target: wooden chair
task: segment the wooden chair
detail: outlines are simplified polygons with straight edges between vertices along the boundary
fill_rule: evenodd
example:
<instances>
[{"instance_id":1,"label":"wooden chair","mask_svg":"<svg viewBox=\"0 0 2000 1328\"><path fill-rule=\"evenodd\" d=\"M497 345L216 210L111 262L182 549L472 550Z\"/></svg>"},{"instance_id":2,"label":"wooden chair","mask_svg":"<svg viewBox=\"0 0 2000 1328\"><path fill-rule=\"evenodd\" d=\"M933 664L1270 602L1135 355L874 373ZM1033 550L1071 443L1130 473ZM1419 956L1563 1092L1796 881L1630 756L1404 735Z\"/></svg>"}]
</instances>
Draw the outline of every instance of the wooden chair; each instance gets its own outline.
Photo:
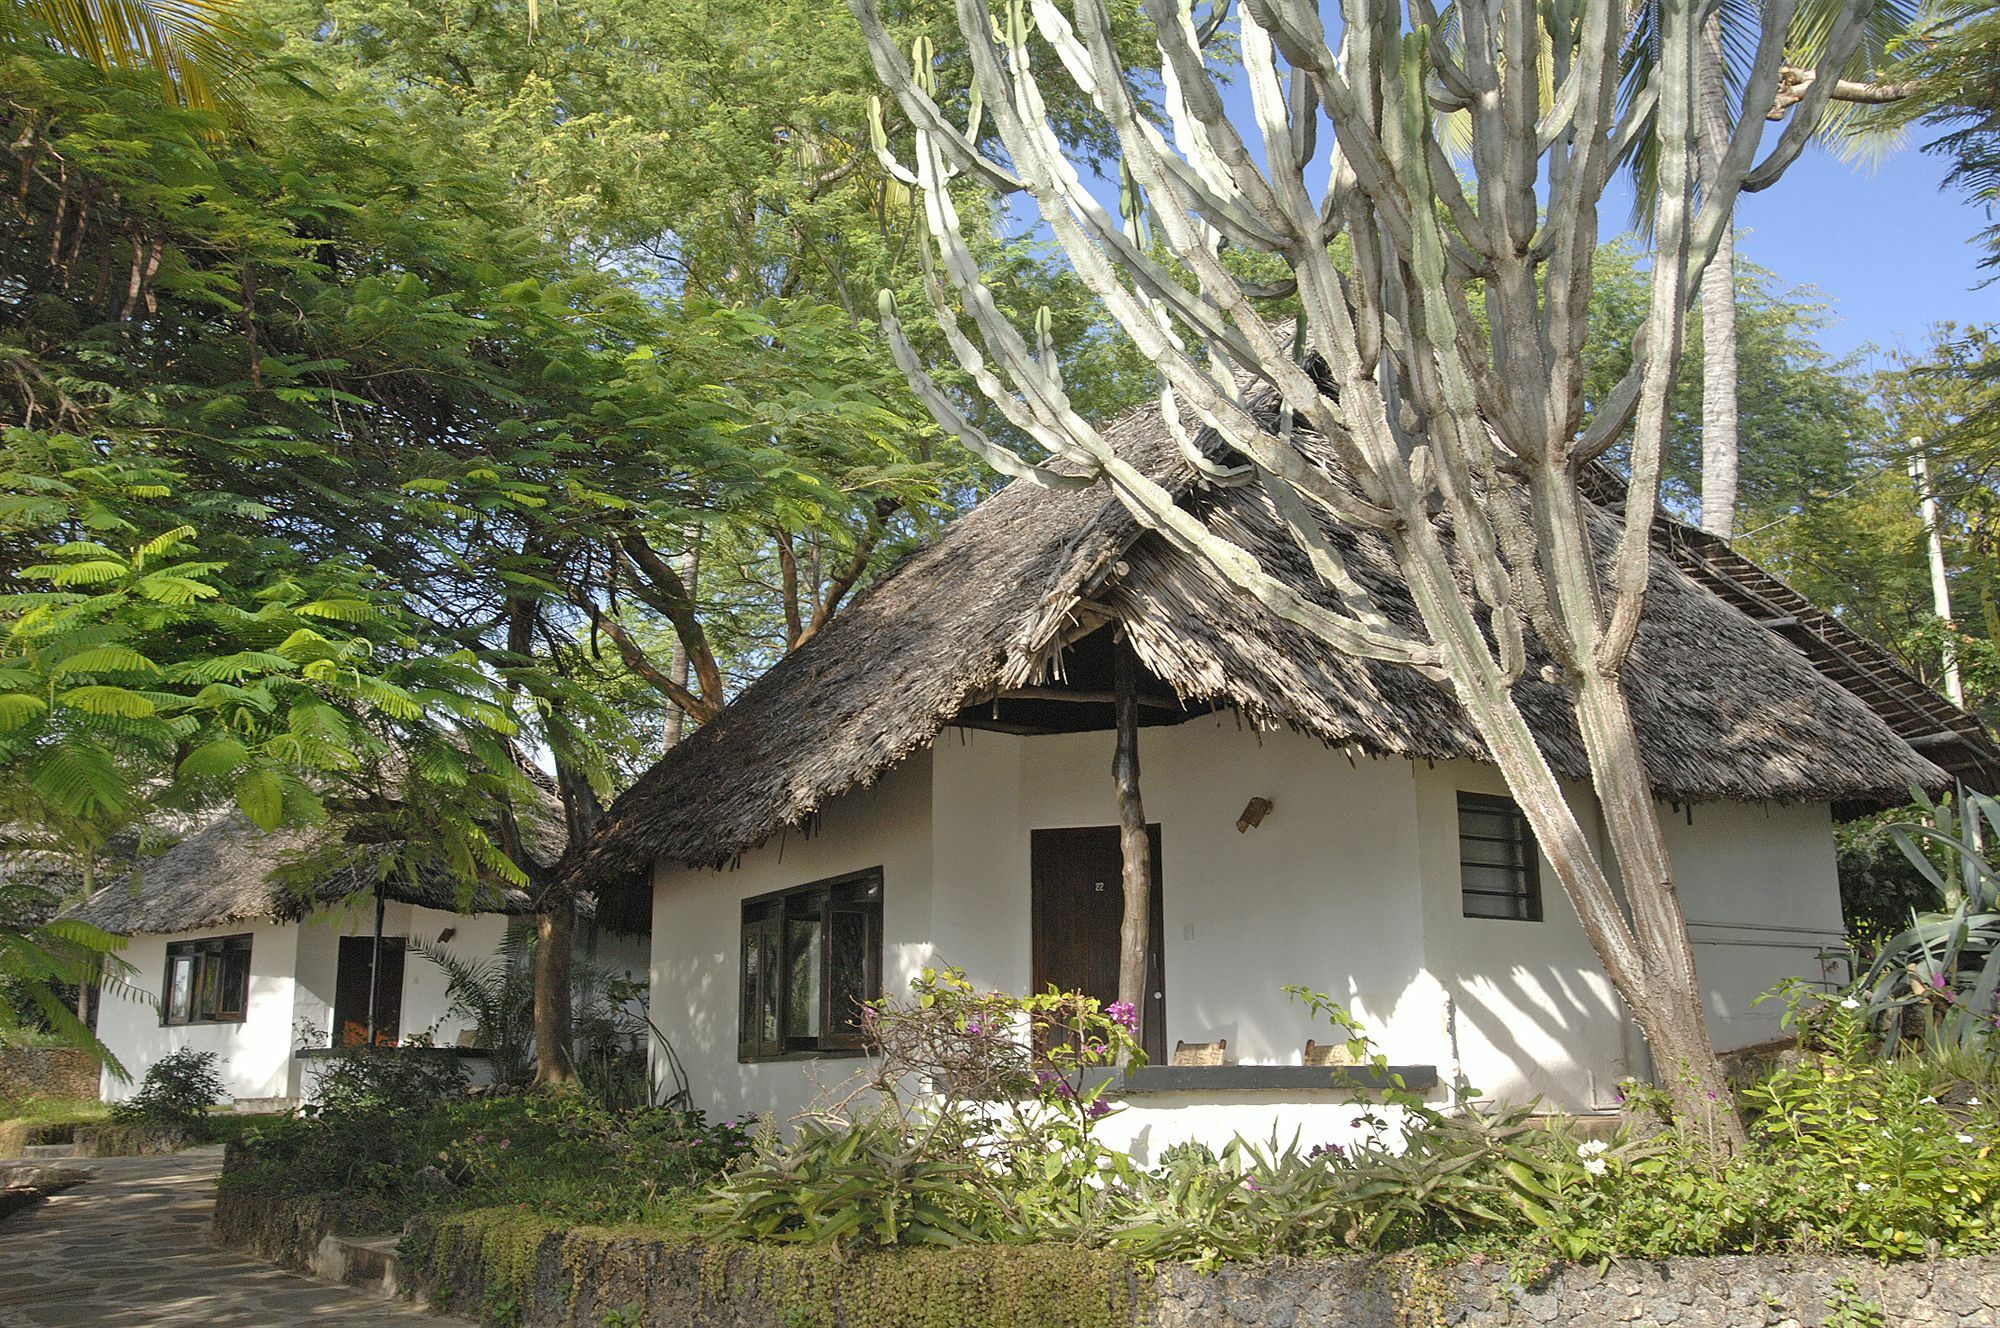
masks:
<instances>
[{"instance_id":1,"label":"wooden chair","mask_svg":"<svg viewBox=\"0 0 2000 1328\"><path fill-rule=\"evenodd\" d=\"M1197 1042L1177 1041L1170 1062L1174 1066L1219 1066L1227 1063L1227 1039L1223 1038L1212 1042Z\"/></svg>"}]
</instances>

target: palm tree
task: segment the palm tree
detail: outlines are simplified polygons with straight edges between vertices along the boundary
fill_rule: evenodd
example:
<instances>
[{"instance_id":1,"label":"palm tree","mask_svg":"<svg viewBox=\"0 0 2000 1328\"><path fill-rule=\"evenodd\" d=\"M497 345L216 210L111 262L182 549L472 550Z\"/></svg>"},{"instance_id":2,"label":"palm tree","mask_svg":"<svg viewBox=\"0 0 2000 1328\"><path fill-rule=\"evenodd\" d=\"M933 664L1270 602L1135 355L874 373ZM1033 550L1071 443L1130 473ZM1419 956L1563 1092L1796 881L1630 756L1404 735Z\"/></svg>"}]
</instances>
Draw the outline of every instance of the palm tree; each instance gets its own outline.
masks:
<instances>
[{"instance_id":1,"label":"palm tree","mask_svg":"<svg viewBox=\"0 0 2000 1328\"><path fill-rule=\"evenodd\" d=\"M1733 538L1739 473L1736 271L1734 233L1725 233L1702 279L1703 362L1701 528L1724 539ZM1720 0L1704 31L1698 128L1701 172L1714 175L1718 145L1726 143L1742 108L1739 95L1754 53L1759 16L1756 0ZM1920 7L1909 0L1875 0L1860 26L1860 38L1814 136L1846 152L1865 142L1874 123L1864 116L1866 106L1900 98L1903 89L1866 80L1886 62L1892 45L1916 26ZM1753 114L1779 114L1800 97L1834 24L1840 0L1802 0L1792 24L1778 106L1747 109ZM1630 158L1641 228L1649 227L1656 190L1654 146L1649 133L1636 141ZM1644 86L1657 53L1657 23L1642 23L1627 54L1627 90ZM1641 0L1649 12L1662 0Z\"/></svg>"},{"instance_id":2,"label":"palm tree","mask_svg":"<svg viewBox=\"0 0 2000 1328\"><path fill-rule=\"evenodd\" d=\"M229 84L247 68L257 44L235 0L0 0L0 44L40 42L89 61L101 69L157 77L166 100L200 110L221 111L236 106Z\"/></svg>"}]
</instances>

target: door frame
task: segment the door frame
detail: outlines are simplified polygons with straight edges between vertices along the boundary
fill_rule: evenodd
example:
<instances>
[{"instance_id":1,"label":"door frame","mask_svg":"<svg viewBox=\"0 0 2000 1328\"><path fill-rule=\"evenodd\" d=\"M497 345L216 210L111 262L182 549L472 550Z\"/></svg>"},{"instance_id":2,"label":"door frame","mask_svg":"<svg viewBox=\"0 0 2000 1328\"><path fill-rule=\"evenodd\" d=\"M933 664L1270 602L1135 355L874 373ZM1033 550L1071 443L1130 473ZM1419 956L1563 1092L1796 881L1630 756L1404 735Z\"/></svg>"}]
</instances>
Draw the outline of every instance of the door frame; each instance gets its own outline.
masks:
<instances>
[{"instance_id":1,"label":"door frame","mask_svg":"<svg viewBox=\"0 0 2000 1328\"><path fill-rule=\"evenodd\" d=\"M1151 879L1147 1003L1141 1025L1142 1047L1150 1064L1165 1064L1166 985L1162 831L1159 822L1149 822ZM1105 836L1117 843L1121 833L1120 826L1039 827L1030 830L1030 953L1031 991L1038 994L1052 985L1047 966L1052 957L1044 954L1042 923L1050 883L1043 875L1044 866L1053 866L1063 840Z\"/></svg>"},{"instance_id":2,"label":"door frame","mask_svg":"<svg viewBox=\"0 0 2000 1328\"><path fill-rule=\"evenodd\" d=\"M353 1020L343 1020L342 951L359 952L356 967L368 973L368 987L373 990L377 1016L376 1046L400 1043L403 987L406 975L407 937L385 935L380 938L382 962L378 973L374 959L375 936L365 935L340 935L336 940L334 998L332 1014L331 1044L336 1047L365 1045L368 1010L365 999ZM353 1022L363 1034L350 1042L344 1038L344 1024ZM385 1011L394 1019L386 1024L382 1017ZM393 973L394 983L385 983L384 979ZM365 990L355 994L367 995Z\"/></svg>"}]
</instances>

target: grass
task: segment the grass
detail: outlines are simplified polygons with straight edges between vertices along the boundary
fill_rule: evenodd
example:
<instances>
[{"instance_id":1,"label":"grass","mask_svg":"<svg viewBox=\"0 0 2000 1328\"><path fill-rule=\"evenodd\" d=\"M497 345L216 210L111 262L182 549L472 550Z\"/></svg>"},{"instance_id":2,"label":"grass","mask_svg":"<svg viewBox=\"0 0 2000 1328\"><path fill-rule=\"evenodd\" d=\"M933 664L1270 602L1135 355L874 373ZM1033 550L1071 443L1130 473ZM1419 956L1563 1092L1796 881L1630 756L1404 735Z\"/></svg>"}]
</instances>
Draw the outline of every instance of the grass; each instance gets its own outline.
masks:
<instances>
[{"instance_id":1,"label":"grass","mask_svg":"<svg viewBox=\"0 0 2000 1328\"><path fill-rule=\"evenodd\" d=\"M108 1118L110 1106L94 1099L70 1099L33 1096L24 1098L0 1100L0 1120L17 1121L30 1125L50 1125L98 1123Z\"/></svg>"},{"instance_id":2,"label":"grass","mask_svg":"<svg viewBox=\"0 0 2000 1328\"><path fill-rule=\"evenodd\" d=\"M94 1100L39 1097L0 1100L0 1158L20 1157L28 1144L72 1142L76 1127L105 1125L111 1122L111 1105ZM225 1107L212 1110L206 1129L208 1143L226 1143L240 1139L246 1132L274 1118L268 1114L240 1113Z\"/></svg>"},{"instance_id":3,"label":"grass","mask_svg":"<svg viewBox=\"0 0 2000 1328\"><path fill-rule=\"evenodd\" d=\"M0 1158L19 1157L26 1145L47 1142L69 1142L76 1126L99 1124L108 1120L110 1108L105 1104L92 1100L36 1097L0 1101Z\"/></svg>"}]
</instances>

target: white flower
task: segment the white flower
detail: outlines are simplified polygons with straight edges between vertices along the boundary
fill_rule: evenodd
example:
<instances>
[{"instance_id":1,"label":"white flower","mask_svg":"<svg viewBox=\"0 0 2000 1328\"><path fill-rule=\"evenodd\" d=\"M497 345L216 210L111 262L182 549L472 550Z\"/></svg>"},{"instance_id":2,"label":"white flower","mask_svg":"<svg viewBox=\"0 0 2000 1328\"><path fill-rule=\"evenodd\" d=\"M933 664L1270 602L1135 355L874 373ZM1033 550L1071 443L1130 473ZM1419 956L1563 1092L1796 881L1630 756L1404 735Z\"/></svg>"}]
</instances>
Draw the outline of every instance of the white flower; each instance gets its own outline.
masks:
<instances>
[{"instance_id":1,"label":"white flower","mask_svg":"<svg viewBox=\"0 0 2000 1328\"><path fill-rule=\"evenodd\" d=\"M1872 1191L1874 1187L1868 1183L1864 1182L1857 1182L1856 1186L1856 1190L1861 1193L1867 1193Z\"/></svg>"},{"instance_id":2,"label":"white flower","mask_svg":"<svg viewBox=\"0 0 2000 1328\"><path fill-rule=\"evenodd\" d=\"M1582 1164L1587 1173L1593 1176L1601 1176L1605 1174L1608 1168L1608 1163L1602 1158L1593 1156L1585 1159Z\"/></svg>"},{"instance_id":3,"label":"white flower","mask_svg":"<svg viewBox=\"0 0 2000 1328\"><path fill-rule=\"evenodd\" d=\"M1966 1100L1966 1105L1976 1107L1981 1105L1980 1099L1976 1097L1971 1097Z\"/></svg>"},{"instance_id":4,"label":"white flower","mask_svg":"<svg viewBox=\"0 0 2000 1328\"><path fill-rule=\"evenodd\" d=\"M1840 1001L1840 1006L1844 1009L1853 1010L1861 1008L1861 1003L1855 999L1850 997Z\"/></svg>"},{"instance_id":5,"label":"white flower","mask_svg":"<svg viewBox=\"0 0 2000 1328\"><path fill-rule=\"evenodd\" d=\"M1977 1141L1971 1134L1960 1133L1955 1136L1957 1142L1964 1144L1973 1144Z\"/></svg>"},{"instance_id":6,"label":"white flower","mask_svg":"<svg viewBox=\"0 0 2000 1328\"><path fill-rule=\"evenodd\" d=\"M1608 1144L1601 1140L1590 1140L1579 1145L1578 1150L1580 1156L1588 1158L1603 1154L1608 1150Z\"/></svg>"}]
</instances>

